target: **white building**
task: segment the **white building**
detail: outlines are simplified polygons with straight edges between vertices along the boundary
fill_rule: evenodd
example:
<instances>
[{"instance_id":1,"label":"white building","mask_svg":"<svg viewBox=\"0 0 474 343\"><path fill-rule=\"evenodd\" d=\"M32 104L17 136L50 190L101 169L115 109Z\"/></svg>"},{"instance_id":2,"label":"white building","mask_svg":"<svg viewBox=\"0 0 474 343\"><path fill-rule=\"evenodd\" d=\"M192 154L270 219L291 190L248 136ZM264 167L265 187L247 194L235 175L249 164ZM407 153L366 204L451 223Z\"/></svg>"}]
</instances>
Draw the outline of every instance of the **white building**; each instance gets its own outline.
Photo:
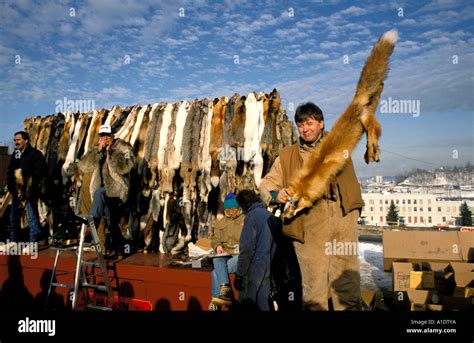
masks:
<instances>
[{"instance_id":1,"label":"white building","mask_svg":"<svg viewBox=\"0 0 474 343\"><path fill-rule=\"evenodd\" d=\"M365 203L361 216L367 225L372 225L385 226L387 225L386 217L392 200L399 210L399 221L407 226L429 227L439 225L457 225L460 217L460 212L459 208L464 201L443 200L434 194L412 193L363 193L362 196ZM474 201L466 200L469 207L473 213Z\"/></svg>"}]
</instances>

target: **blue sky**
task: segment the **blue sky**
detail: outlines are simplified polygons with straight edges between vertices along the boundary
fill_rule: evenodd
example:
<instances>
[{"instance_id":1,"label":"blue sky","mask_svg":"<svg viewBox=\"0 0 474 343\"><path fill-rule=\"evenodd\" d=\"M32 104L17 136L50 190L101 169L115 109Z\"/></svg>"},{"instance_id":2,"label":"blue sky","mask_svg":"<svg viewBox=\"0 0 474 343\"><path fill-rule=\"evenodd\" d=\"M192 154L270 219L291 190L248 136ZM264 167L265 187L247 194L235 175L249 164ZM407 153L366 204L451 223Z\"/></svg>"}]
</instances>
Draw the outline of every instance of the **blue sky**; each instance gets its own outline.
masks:
<instances>
[{"instance_id":1,"label":"blue sky","mask_svg":"<svg viewBox=\"0 0 474 343\"><path fill-rule=\"evenodd\" d=\"M392 28L399 29L400 39L393 55L390 73L381 99L420 101L420 116L407 113L377 113L383 129L381 163L366 166L362 158L365 147L364 137L353 157L359 176L377 175L394 175L415 167L426 168L442 165L463 165L474 160L474 38L473 34L474 4L467 1L370 1L360 2L338 1L122 1L36 1L20 0L0 2L0 143L9 144L15 131L21 128L25 117L55 113L56 101L64 98L94 100L97 108L198 98L226 96L278 89L291 118L296 105L304 101L312 101L319 105L325 114L328 128L350 102L363 64L373 44L382 33Z\"/></svg>"}]
</instances>

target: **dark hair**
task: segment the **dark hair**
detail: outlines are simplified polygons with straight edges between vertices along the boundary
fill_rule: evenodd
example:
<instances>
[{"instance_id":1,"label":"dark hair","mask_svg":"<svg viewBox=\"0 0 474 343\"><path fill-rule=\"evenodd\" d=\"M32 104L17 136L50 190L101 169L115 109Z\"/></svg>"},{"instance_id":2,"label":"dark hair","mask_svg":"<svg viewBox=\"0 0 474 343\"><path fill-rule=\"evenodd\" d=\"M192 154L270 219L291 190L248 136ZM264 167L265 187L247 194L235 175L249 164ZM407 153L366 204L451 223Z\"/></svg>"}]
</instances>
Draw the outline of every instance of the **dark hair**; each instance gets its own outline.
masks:
<instances>
[{"instance_id":1,"label":"dark hair","mask_svg":"<svg viewBox=\"0 0 474 343\"><path fill-rule=\"evenodd\" d=\"M297 124L302 122L309 118L313 118L320 122L324 120L324 117L322 111L318 106L311 102L307 102L298 106L295 112L295 121Z\"/></svg>"},{"instance_id":2,"label":"dark hair","mask_svg":"<svg viewBox=\"0 0 474 343\"><path fill-rule=\"evenodd\" d=\"M24 131L19 131L15 133L14 136L19 135L21 135L24 140L26 140L30 141L30 137L28 133Z\"/></svg>"},{"instance_id":3,"label":"dark hair","mask_svg":"<svg viewBox=\"0 0 474 343\"><path fill-rule=\"evenodd\" d=\"M248 211L252 204L253 204L260 201L260 199L258 195L252 190L248 189L243 189L245 190L240 191L236 197L237 202L244 212L248 212Z\"/></svg>"}]
</instances>

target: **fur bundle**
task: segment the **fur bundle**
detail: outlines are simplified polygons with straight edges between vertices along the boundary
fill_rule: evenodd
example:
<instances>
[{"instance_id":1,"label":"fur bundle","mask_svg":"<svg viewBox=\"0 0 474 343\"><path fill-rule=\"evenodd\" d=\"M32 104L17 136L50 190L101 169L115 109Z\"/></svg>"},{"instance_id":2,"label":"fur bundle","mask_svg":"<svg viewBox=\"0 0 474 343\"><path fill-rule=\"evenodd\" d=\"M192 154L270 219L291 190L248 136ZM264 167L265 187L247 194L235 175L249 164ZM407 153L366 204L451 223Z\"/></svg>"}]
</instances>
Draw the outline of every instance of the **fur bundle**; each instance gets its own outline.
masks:
<instances>
[{"instance_id":1,"label":"fur bundle","mask_svg":"<svg viewBox=\"0 0 474 343\"><path fill-rule=\"evenodd\" d=\"M311 207L316 200L322 197L328 186L344 167L353 150L365 131L367 135L367 150L365 154L366 163L374 161L378 162L380 151L378 144L378 139L381 133L381 127L375 117L375 113L383 87L383 82L387 75L389 67L389 59L398 37L397 30L391 30L382 35L374 47L363 69L359 80L354 98L345 111L338 119L329 133L312 153L310 158L290 184L290 191L293 200L286 204L283 214L283 218L291 218L303 209Z\"/></svg>"}]
</instances>

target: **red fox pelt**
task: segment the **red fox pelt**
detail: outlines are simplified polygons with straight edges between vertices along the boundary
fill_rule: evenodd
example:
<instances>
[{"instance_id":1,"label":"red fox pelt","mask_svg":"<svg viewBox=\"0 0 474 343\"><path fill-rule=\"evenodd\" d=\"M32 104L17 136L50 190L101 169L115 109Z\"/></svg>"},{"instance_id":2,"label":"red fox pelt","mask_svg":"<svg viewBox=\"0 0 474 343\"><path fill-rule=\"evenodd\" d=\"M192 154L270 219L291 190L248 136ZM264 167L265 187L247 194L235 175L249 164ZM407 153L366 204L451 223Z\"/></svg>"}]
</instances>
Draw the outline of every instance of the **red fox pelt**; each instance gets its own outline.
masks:
<instances>
[{"instance_id":1,"label":"red fox pelt","mask_svg":"<svg viewBox=\"0 0 474 343\"><path fill-rule=\"evenodd\" d=\"M388 74L389 59L398 38L398 33L394 29L383 34L372 50L361 73L354 98L344 112L338 119L328 134L319 144L301 170L290 183L291 200L287 203L283 212L283 218L291 218L303 209L311 207L315 201L323 196L329 184L334 181L336 176L344 167L353 150L365 131L367 135L367 149L365 155L365 162L379 161L380 150L378 144L378 139L381 134L381 126L375 117L375 113L383 87L383 82Z\"/></svg>"}]
</instances>

